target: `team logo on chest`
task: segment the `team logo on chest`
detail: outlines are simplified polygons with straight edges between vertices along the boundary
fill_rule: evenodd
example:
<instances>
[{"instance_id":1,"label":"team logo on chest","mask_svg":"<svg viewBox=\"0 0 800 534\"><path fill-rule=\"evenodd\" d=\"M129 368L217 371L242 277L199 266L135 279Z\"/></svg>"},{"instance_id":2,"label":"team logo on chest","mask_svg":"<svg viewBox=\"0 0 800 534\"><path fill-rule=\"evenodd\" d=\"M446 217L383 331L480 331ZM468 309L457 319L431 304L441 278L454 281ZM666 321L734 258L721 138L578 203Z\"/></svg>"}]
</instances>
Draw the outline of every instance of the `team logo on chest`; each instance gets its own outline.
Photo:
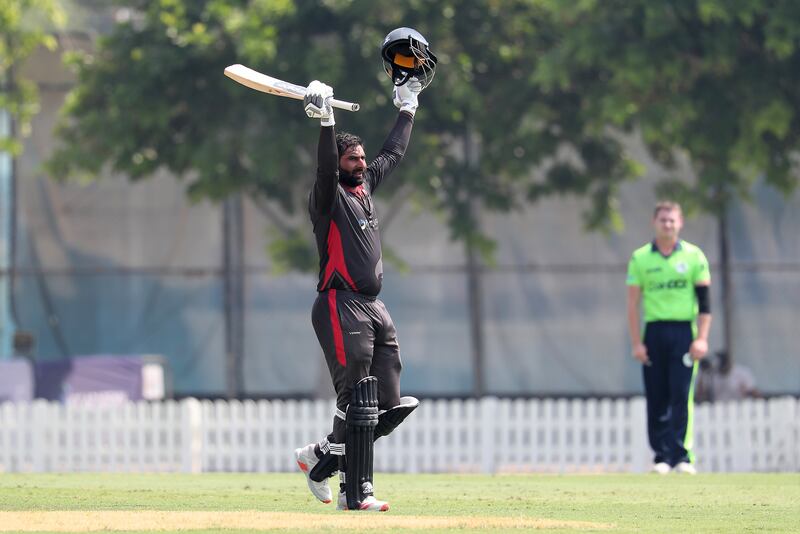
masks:
<instances>
[{"instance_id":1,"label":"team logo on chest","mask_svg":"<svg viewBox=\"0 0 800 534\"><path fill-rule=\"evenodd\" d=\"M378 227L378 222L377 218L373 217L369 219L365 219L361 218L357 221L359 226L362 231L364 231L368 228L375 229Z\"/></svg>"},{"instance_id":2,"label":"team logo on chest","mask_svg":"<svg viewBox=\"0 0 800 534\"><path fill-rule=\"evenodd\" d=\"M688 270L688 267L686 263L682 261L675 263L675 271L681 274L685 274Z\"/></svg>"}]
</instances>

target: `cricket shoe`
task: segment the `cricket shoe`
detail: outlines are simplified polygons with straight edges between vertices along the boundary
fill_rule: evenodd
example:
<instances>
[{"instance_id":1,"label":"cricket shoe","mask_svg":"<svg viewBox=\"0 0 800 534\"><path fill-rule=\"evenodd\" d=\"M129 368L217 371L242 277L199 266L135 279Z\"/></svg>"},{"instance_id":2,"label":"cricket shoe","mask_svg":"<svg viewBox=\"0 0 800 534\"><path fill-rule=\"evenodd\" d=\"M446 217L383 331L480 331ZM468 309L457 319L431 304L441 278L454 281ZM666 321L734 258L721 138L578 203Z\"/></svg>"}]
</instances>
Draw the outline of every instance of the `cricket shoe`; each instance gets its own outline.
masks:
<instances>
[{"instance_id":1,"label":"cricket shoe","mask_svg":"<svg viewBox=\"0 0 800 534\"><path fill-rule=\"evenodd\" d=\"M697 474L697 470L691 463L685 462L679 462L674 468L674 472L681 474L686 474L693 475Z\"/></svg>"},{"instance_id":2,"label":"cricket shoe","mask_svg":"<svg viewBox=\"0 0 800 534\"><path fill-rule=\"evenodd\" d=\"M651 473L657 473L655 474L665 475L669 473L671 469L670 465L665 462L656 462L651 468Z\"/></svg>"},{"instance_id":3,"label":"cricket shoe","mask_svg":"<svg viewBox=\"0 0 800 534\"><path fill-rule=\"evenodd\" d=\"M389 510L389 503L385 501L381 501L370 495L365 498L360 504L359 511L377 511L384 512ZM346 494L342 492L340 492L338 497L337 510L348 510Z\"/></svg>"},{"instance_id":4,"label":"cricket shoe","mask_svg":"<svg viewBox=\"0 0 800 534\"><path fill-rule=\"evenodd\" d=\"M295 449L295 457L299 468L305 474L308 486L313 495L323 503L327 504L332 501L332 493L327 479L321 482L317 482L311 479L310 472L319 461L315 453L315 442L304 447Z\"/></svg>"}]
</instances>

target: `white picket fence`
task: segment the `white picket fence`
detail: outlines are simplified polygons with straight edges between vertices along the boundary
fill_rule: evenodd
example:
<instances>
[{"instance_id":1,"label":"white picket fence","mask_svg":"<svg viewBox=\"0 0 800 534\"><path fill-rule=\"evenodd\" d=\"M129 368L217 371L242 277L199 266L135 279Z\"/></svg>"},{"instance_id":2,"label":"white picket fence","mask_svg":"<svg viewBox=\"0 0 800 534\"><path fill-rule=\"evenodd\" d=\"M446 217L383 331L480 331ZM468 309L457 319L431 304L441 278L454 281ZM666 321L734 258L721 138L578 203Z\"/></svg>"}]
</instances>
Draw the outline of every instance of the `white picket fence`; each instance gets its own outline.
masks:
<instances>
[{"instance_id":1,"label":"white picket fence","mask_svg":"<svg viewBox=\"0 0 800 534\"><path fill-rule=\"evenodd\" d=\"M295 470L293 449L323 437L332 424L333 401L201 401L189 399L180 401L130 403L114 405L48 403L44 401L0 404L0 472L279 472ZM518 400L489 397L478 400L426 400L394 433L376 443L376 471L421 473L438 472L643 472L651 461L646 435L644 399ZM800 471L800 399L788 397L695 406L695 449L699 469L704 472L761 471Z\"/></svg>"}]
</instances>

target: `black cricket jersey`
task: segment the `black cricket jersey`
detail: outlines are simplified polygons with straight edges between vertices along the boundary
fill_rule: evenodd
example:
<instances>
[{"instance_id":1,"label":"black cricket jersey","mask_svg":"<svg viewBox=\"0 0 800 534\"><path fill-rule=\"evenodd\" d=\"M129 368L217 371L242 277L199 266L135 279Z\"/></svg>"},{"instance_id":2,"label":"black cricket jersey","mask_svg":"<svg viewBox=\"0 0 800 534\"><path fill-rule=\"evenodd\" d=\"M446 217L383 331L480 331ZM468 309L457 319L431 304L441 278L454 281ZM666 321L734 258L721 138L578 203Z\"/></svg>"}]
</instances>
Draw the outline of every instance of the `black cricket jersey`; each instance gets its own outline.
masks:
<instances>
[{"instance_id":1,"label":"black cricket jersey","mask_svg":"<svg viewBox=\"0 0 800 534\"><path fill-rule=\"evenodd\" d=\"M408 144L413 124L413 115L400 111L396 122L379 153L364 171L364 183L352 188L339 183L339 159L333 127L322 127L319 140L317 177L309 197L309 210L320 258L320 270L317 290L321 292L330 289L350 291L369 296L377 296L381 288L383 272L379 225L372 198L372 194L402 159Z\"/></svg>"}]
</instances>

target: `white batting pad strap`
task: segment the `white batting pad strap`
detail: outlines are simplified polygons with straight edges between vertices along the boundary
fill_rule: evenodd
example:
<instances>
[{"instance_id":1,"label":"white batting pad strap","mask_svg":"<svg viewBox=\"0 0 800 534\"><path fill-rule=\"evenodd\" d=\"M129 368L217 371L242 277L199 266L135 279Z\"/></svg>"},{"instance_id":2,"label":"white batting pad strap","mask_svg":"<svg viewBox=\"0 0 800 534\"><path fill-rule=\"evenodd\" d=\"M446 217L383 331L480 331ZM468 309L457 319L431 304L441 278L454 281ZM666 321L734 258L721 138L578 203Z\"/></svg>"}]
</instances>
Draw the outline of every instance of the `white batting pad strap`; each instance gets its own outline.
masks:
<instances>
[{"instance_id":1,"label":"white batting pad strap","mask_svg":"<svg viewBox=\"0 0 800 534\"><path fill-rule=\"evenodd\" d=\"M344 421L346 420L346 413L343 411L337 408L335 414L335 416L339 418Z\"/></svg>"},{"instance_id":2,"label":"white batting pad strap","mask_svg":"<svg viewBox=\"0 0 800 534\"><path fill-rule=\"evenodd\" d=\"M345 443L330 443L329 446L331 455L341 456L345 456Z\"/></svg>"},{"instance_id":3,"label":"white batting pad strap","mask_svg":"<svg viewBox=\"0 0 800 534\"><path fill-rule=\"evenodd\" d=\"M346 476L345 472L341 471L339 473L340 482L343 484L346 484Z\"/></svg>"}]
</instances>

